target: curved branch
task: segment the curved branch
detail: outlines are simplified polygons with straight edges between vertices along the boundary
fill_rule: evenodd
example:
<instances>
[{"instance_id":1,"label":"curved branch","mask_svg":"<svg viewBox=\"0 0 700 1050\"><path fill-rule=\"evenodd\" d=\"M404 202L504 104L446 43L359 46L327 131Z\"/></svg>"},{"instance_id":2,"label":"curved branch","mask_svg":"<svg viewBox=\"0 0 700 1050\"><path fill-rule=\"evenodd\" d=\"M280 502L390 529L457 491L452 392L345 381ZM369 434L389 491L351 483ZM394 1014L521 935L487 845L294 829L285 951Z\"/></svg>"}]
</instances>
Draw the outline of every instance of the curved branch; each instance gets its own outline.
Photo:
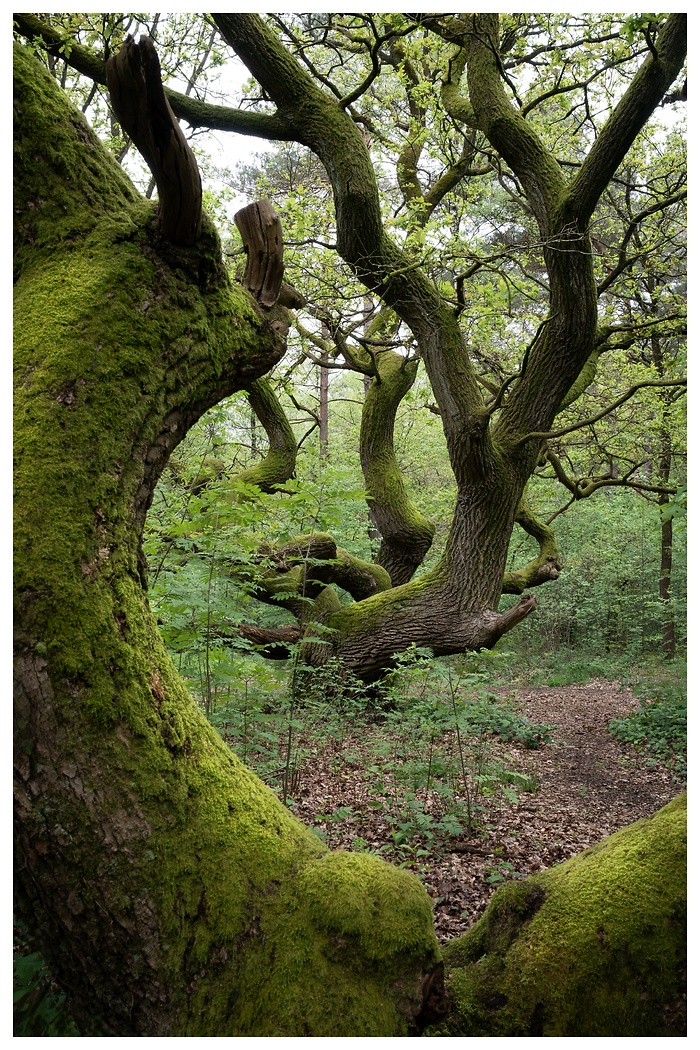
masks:
<instances>
[{"instance_id":1,"label":"curved branch","mask_svg":"<svg viewBox=\"0 0 700 1050\"><path fill-rule=\"evenodd\" d=\"M373 356L361 347L355 349L349 345L338 325L326 312L310 307L309 311L312 315L322 319L332 338L332 344L320 335L308 329L296 318L294 327L303 338L319 349L321 357L314 355L304 347L303 353L305 357L319 367L349 369L367 376L374 376L376 372ZM330 357L342 356L344 363L340 364L324 359L323 355Z\"/></svg>"},{"instance_id":2,"label":"curved branch","mask_svg":"<svg viewBox=\"0 0 700 1050\"><path fill-rule=\"evenodd\" d=\"M600 326L596 338L596 344L602 351L619 347L628 348L639 338L644 338L650 335L660 337L684 337L687 333L686 323L687 319L686 313L669 313L659 317L654 317L646 321L638 321L615 325L609 324ZM610 342L611 336L619 333L628 333L628 338L618 343ZM679 321L684 322L677 326L669 325L667 328L668 322Z\"/></svg>"},{"instance_id":3,"label":"curved branch","mask_svg":"<svg viewBox=\"0 0 700 1050\"><path fill-rule=\"evenodd\" d=\"M417 362L409 362L391 350L375 356L377 373L368 390L363 407L360 434L360 455L362 468L369 495L369 513L382 538L377 562L389 572L393 586L408 582L422 562L432 543L435 526L421 515L408 499L394 451L393 436L396 414L401 401L413 384L417 370Z\"/></svg>"},{"instance_id":4,"label":"curved branch","mask_svg":"<svg viewBox=\"0 0 700 1050\"><path fill-rule=\"evenodd\" d=\"M389 574L380 564L372 563L356 557L343 548L337 547L336 552L336 561L328 577L329 582L334 583L353 597L356 601L360 601L378 592L389 590L393 585Z\"/></svg>"},{"instance_id":5,"label":"curved branch","mask_svg":"<svg viewBox=\"0 0 700 1050\"><path fill-rule=\"evenodd\" d=\"M532 432L519 439L516 443L516 447L532 440L542 440L559 437L592 424L600 420L630 399L638 390L647 387L687 386L687 378L677 380L653 380L641 381L635 384L623 395L604 409L590 417L570 426L547 432Z\"/></svg>"},{"instance_id":6,"label":"curved branch","mask_svg":"<svg viewBox=\"0 0 700 1050\"><path fill-rule=\"evenodd\" d=\"M644 258L645 252L641 252L634 256L632 260L628 260L626 253L627 246L634 235L637 227L645 219L656 213L687 199L687 190L683 189L670 197L656 202L630 218L629 226L618 249L618 262L614 268L598 286L599 295L608 289L613 283L631 264L639 259Z\"/></svg>"},{"instance_id":7,"label":"curved branch","mask_svg":"<svg viewBox=\"0 0 700 1050\"><path fill-rule=\"evenodd\" d=\"M32 14L22 13L13 13L13 20L20 34L31 42L42 41L50 55L63 59L78 72L97 83L106 86L106 63L104 59L89 49L72 41L68 42L63 35Z\"/></svg>"},{"instance_id":8,"label":"curved branch","mask_svg":"<svg viewBox=\"0 0 700 1050\"><path fill-rule=\"evenodd\" d=\"M370 49L370 53L371 69L360 84L356 88L340 99L339 104L342 108L347 109L355 103L368 89L380 73L381 69L381 64L379 58L379 52L380 48L387 40L391 40L395 38L397 34L393 31L389 33L375 36L375 40Z\"/></svg>"},{"instance_id":9,"label":"curved branch","mask_svg":"<svg viewBox=\"0 0 700 1050\"><path fill-rule=\"evenodd\" d=\"M523 106L521 111L524 118L537 107L549 99L576 90L585 90L597 79L609 70L629 61L631 56L627 55L614 58L598 67L588 79L554 87L540 95Z\"/></svg>"},{"instance_id":10,"label":"curved branch","mask_svg":"<svg viewBox=\"0 0 700 1050\"><path fill-rule=\"evenodd\" d=\"M479 126L493 145L510 166L520 182L536 217L543 236L548 236L555 223L556 210L564 196L566 185L559 165L530 125L512 105L503 88L501 77L502 68L498 51L498 15L478 14L471 16L473 28L465 42L469 95Z\"/></svg>"},{"instance_id":11,"label":"curved branch","mask_svg":"<svg viewBox=\"0 0 700 1050\"><path fill-rule=\"evenodd\" d=\"M302 626L311 628L342 607L332 585L342 588L357 602L392 588L390 576L382 567L353 556L346 550L337 546L332 536L325 533L314 533L296 537L283 545L262 545L251 564L251 578L247 589L258 600L290 612Z\"/></svg>"},{"instance_id":12,"label":"curved branch","mask_svg":"<svg viewBox=\"0 0 700 1050\"><path fill-rule=\"evenodd\" d=\"M519 602L509 610L498 617L491 627L491 636L489 640L489 645L494 646L497 640L527 617L533 611L536 606L536 599L531 595L523 595Z\"/></svg>"},{"instance_id":13,"label":"curved branch","mask_svg":"<svg viewBox=\"0 0 700 1050\"><path fill-rule=\"evenodd\" d=\"M576 380L563 399L560 406L559 412L563 411L577 400L594 380L597 373L598 364L600 355L604 348L601 344L594 349L583 367Z\"/></svg>"},{"instance_id":14,"label":"curved branch","mask_svg":"<svg viewBox=\"0 0 700 1050\"><path fill-rule=\"evenodd\" d=\"M441 410L451 454L474 413L482 410L483 402L456 317L415 261L395 244L384 230L375 172L364 139L351 117L307 75L261 18L252 14L230 13L213 16L224 37L278 105L278 115L288 123L289 135L313 149L326 167L333 189L336 210L338 250L361 281L403 319L417 339Z\"/></svg>"},{"instance_id":15,"label":"curved branch","mask_svg":"<svg viewBox=\"0 0 700 1050\"><path fill-rule=\"evenodd\" d=\"M472 142L465 137L461 155L458 161L445 170L438 178L425 195L425 201L430 210L429 215L449 192L465 177L475 177L488 174L492 171L491 165L484 165L477 167L470 167L475 153L475 149Z\"/></svg>"},{"instance_id":16,"label":"curved branch","mask_svg":"<svg viewBox=\"0 0 700 1050\"><path fill-rule=\"evenodd\" d=\"M548 449L545 454L548 461L552 466L557 478L572 494L573 500L568 502L566 509L570 506L571 502L590 497L598 489L608 487L622 487L631 488L641 492L651 492L657 495L676 495L678 487L657 486L639 481L633 477L634 472L641 467L643 463L636 463L621 477L616 478L609 475L596 478L591 477L577 478L572 478L567 475L562 463L552 450Z\"/></svg>"},{"instance_id":17,"label":"curved branch","mask_svg":"<svg viewBox=\"0 0 700 1050\"><path fill-rule=\"evenodd\" d=\"M300 641L302 634L301 628L297 625L288 625L283 627L263 628L249 624L239 624L237 634L259 648L260 653L264 658L274 660L285 660L290 658L292 647Z\"/></svg>"},{"instance_id":18,"label":"curved branch","mask_svg":"<svg viewBox=\"0 0 700 1050\"><path fill-rule=\"evenodd\" d=\"M151 39L143 36L138 43L128 37L117 55L109 59L106 66L107 85L117 118L144 158L156 181L159 196L158 217L161 235L167 240L179 246L192 246L200 235L202 218L202 187L197 163L164 93L157 54Z\"/></svg>"},{"instance_id":19,"label":"curved branch","mask_svg":"<svg viewBox=\"0 0 700 1050\"><path fill-rule=\"evenodd\" d=\"M535 517L526 498L522 497L516 517L516 521L526 533L536 539L540 547L539 555L521 569L504 574L502 593L522 594L527 588L544 584L558 578L561 570L555 536L551 528Z\"/></svg>"},{"instance_id":20,"label":"curved branch","mask_svg":"<svg viewBox=\"0 0 700 1050\"><path fill-rule=\"evenodd\" d=\"M475 128L479 127L475 112L470 101L459 92L459 82L466 66L467 56L466 50L460 47L449 60L447 76L441 86L441 99L447 113L458 123L463 123L470 127Z\"/></svg>"},{"instance_id":21,"label":"curved branch","mask_svg":"<svg viewBox=\"0 0 700 1050\"><path fill-rule=\"evenodd\" d=\"M268 380L261 378L251 383L247 389L246 394L250 406L265 430L268 437L269 446L267 454L261 462L243 471L236 477L232 494L237 499L236 490L240 483L256 485L264 492L270 493L293 477L296 463L297 445L295 436L287 417Z\"/></svg>"}]
</instances>

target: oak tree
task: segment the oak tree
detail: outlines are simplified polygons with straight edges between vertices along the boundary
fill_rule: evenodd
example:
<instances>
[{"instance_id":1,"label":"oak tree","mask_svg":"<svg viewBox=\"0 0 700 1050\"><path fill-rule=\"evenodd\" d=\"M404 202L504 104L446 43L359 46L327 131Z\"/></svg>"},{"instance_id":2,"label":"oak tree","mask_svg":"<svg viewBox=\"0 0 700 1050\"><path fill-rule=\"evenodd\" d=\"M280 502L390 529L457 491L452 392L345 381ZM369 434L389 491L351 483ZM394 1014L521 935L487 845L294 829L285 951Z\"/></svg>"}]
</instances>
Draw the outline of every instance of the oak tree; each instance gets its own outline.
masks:
<instances>
[{"instance_id":1,"label":"oak tree","mask_svg":"<svg viewBox=\"0 0 700 1050\"><path fill-rule=\"evenodd\" d=\"M16 589L16 841L18 906L72 1000L83 1029L123 1035L392 1035L418 1029L439 1011L441 971L427 896L414 878L371 857L327 852L225 748L193 704L167 656L150 609L141 540L145 515L170 453L204 411L237 389L247 389L261 422L276 435L260 486L275 484L289 470L288 433L264 376L284 352L289 314L304 301L291 290L256 297L226 274L215 229L202 211L199 171L178 121L302 144L318 156L333 190L336 252L381 309L375 326L342 351L370 379L359 442L373 519L382 539L378 564L360 562L325 535L309 536L277 554L299 635L324 625L331 645L306 644L310 663L334 654L366 680L382 674L396 651L414 642L442 655L491 646L535 607L532 596L499 613L501 592L521 593L559 574L554 536L527 507L526 484L558 429L555 418L591 380L603 340L590 231L599 202L656 108L672 94L685 54L684 17L604 25L489 15L300 16L294 21L231 13L211 16L220 41L239 55L261 87L260 104L250 109L211 106L186 93L162 92L155 47L145 38L108 56L52 27L51 18L16 16L21 36L110 90L116 128L133 140L152 172L159 203L142 198L31 52L19 46L15 55ZM468 339L468 266L448 290L435 271L434 212L471 177L494 179L527 213L545 311L518 365L495 384L484 363L489 354ZM431 570L416 577L433 530L407 499L392 447L392 421L421 361L429 379L458 491L444 554ZM404 85L393 133L378 131L378 143L394 156L397 192L410 220L394 238L378 192L383 169L370 150L385 71ZM537 539L541 553L518 572L504 573L509 538L516 523ZM582 116L577 135L558 138L537 111L551 115L552 100L563 100L564 121ZM599 67L582 79L568 62L577 49L606 44ZM449 132L449 156L427 150L432 119ZM549 86L536 75L541 53L555 60ZM602 121L591 104L600 77L607 85ZM332 586L335 582L356 600L342 607ZM423 50L434 65L415 72Z\"/></svg>"}]
</instances>

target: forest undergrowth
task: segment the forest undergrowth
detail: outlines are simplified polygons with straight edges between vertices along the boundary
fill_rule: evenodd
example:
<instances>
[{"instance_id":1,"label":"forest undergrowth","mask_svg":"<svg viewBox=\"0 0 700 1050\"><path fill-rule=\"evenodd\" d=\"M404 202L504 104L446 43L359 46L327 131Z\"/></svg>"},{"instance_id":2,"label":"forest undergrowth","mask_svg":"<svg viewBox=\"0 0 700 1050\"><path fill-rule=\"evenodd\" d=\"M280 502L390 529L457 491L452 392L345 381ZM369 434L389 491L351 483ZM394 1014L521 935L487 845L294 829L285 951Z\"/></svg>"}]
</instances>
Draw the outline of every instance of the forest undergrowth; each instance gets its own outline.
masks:
<instances>
[{"instance_id":1,"label":"forest undergrowth","mask_svg":"<svg viewBox=\"0 0 700 1050\"><path fill-rule=\"evenodd\" d=\"M680 662L649 663L572 653L542 654L536 663L512 653L488 653L439 662L415 649L399 656L395 675L381 692L341 675L332 664L315 673L297 671L283 701L274 703L269 679L247 682L245 693L219 708L211 718L224 738L330 848L373 852L418 874L433 900L438 936L444 940L467 930L484 910L494 889L507 878L521 878L565 860L634 820L654 812L681 791L686 772L685 699L684 669Z\"/></svg>"}]
</instances>

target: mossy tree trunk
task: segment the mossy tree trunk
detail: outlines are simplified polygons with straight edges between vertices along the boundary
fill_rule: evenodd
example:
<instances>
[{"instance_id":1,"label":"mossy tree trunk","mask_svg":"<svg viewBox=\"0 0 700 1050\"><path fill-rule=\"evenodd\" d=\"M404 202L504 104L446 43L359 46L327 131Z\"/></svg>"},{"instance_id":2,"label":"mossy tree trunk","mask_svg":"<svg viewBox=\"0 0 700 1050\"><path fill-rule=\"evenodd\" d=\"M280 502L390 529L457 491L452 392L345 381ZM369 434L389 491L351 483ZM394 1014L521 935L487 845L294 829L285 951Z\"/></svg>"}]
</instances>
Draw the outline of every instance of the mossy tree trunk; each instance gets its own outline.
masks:
<instances>
[{"instance_id":1,"label":"mossy tree trunk","mask_svg":"<svg viewBox=\"0 0 700 1050\"><path fill-rule=\"evenodd\" d=\"M445 1036L536 1037L625 1037L686 1035L686 796L682 795L656 813L618 832L561 865L523 881L511 881L498 890L483 917L469 932L446 945L447 990L453 1004L450 1018L428 1034Z\"/></svg>"},{"instance_id":2,"label":"mossy tree trunk","mask_svg":"<svg viewBox=\"0 0 700 1050\"><path fill-rule=\"evenodd\" d=\"M284 351L285 316L278 308L262 312L247 292L230 284L221 263L218 241L206 218L194 242L183 248L168 242L154 206L143 201L31 53L15 49L16 286L15 291L16 588L15 789L16 906L69 998L84 1032L122 1035L389 1035L406 1033L418 1017L436 974L437 952L429 900L417 880L371 857L329 853L232 754L208 725L172 668L149 609L140 537L153 490L171 451L205 409L264 374Z\"/></svg>"},{"instance_id":3,"label":"mossy tree trunk","mask_svg":"<svg viewBox=\"0 0 700 1050\"><path fill-rule=\"evenodd\" d=\"M458 47L449 69L455 71L442 96L451 119L481 131L521 183L541 235L549 281L549 316L529 349L520 371L489 403L485 401L455 313L412 260L411 253L390 240L382 222L376 176L362 134L342 105L314 82L261 19L254 15L233 13L214 16L222 34L274 102L288 138L310 147L323 161L334 193L338 250L362 282L410 328L429 377L443 425L458 495L445 553L436 568L419 579L410 579L431 541L431 527L408 505L393 458L391 435L396 407L388 391L379 396L380 375L376 374L364 409L363 465L383 543L380 559L397 585L326 617L326 625L335 630L333 651L364 679L376 678L391 661L392 653L413 643L431 647L437 655L488 647L534 608L535 599L527 596L506 618L495 612L503 589L519 592L557 576L558 568L552 533L535 523L522 498L554 419L597 348L598 306L588 225L598 200L638 134L681 68L685 50L684 18L669 16L654 47L572 178L568 178L553 155L507 96L500 63L498 15L430 17L430 27ZM509 540L516 521L539 539L542 555L511 578L504 575ZM402 160L404 181L410 177L408 155ZM466 71L466 95L461 94L459 75Z\"/></svg>"}]
</instances>

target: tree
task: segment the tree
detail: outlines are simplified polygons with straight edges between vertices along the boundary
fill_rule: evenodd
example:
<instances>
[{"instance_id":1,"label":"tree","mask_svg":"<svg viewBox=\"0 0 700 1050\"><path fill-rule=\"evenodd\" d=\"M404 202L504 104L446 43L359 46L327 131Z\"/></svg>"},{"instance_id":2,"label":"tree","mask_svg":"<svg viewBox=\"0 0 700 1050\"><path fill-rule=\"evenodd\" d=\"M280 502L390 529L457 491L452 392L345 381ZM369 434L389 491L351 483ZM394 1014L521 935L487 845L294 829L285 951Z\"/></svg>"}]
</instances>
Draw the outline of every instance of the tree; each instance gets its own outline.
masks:
<instances>
[{"instance_id":1,"label":"tree","mask_svg":"<svg viewBox=\"0 0 700 1050\"><path fill-rule=\"evenodd\" d=\"M161 93L152 46L129 43L108 66L80 43L69 44L44 20L18 15L21 32L65 51L67 62L109 86L119 121L147 159L158 187L158 209L141 198L30 54L16 54L16 317L17 569L16 753L18 900L56 974L71 989L78 1018L118 1034L400 1034L425 1022L439 1000L440 969L428 898L415 880L371 857L327 853L220 743L187 696L166 655L148 606L140 537L154 487L171 451L201 413L237 388L246 387L264 426L278 412L262 377L283 352L288 317L280 304L265 308L227 280L214 229L200 212L197 167ZM533 608L531 596L505 614L495 611L503 588L517 592L557 575L553 536L529 511L523 492L556 416L595 353L599 321L587 225L600 197L657 104L672 87L684 59L684 19L671 14L661 27L642 23L643 46L625 55L639 69L570 178L524 114L507 100L497 16L424 17L420 23L362 21L359 45L345 22L340 31L370 68L356 89L338 98L331 78L320 88L273 29L257 16L228 14L214 18L223 39L242 57L276 110L218 112L188 96L168 95L174 112L192 122L301 142L319 155L333 188L338 251L357 277L388 311L349 359L372 376L362 442L386 568L339 557L331 537L315 536L285 553L298 562L298 590L317 603L302 625L330 627L331 647L307 643L308 660L324 659L329 649L366 678L376 677L413 640L442 654L491 645ZM432 209L464 175L474 142L518 181L539 232L549 283L548 314L532 338L520 370L485 397L454 306L415 260ZM444 73L444 113L463 134L464 151L427 193L416 183L421 147L410 124L398 184L414 215L402 248L385 230L374 168L352 108L386 61L407 71L399 44L412 33L429 34ZM428 538L404 491L392 448L392 417L418 363L385 345L402 324L425 366L441 418L459 493L445 553L435 568L413 580ZM541 555L520 572L504 576L507 545L515 520L540 542ZM327 596L334 577L358 600L342 609ZM309 17L308 32L332 39ZM309 552L324 570L305 571Z\"/></svg>"},{"instance_id":2,"label":"tree","mask_svg":"<svg viewBox=\"0 0 700 1050\"><path fill-rule=\"evenodd\" d=\"M279 306L263 312L243 290L230 284L221 265L218 239L205 218L195 243L184 247L165 237L164 181L157 221L151 204L142 200L31 55L16 51L16 307L17 566L16 754L18 902L54 971L69 989L83 1030L124 1035L319 1034L404 1032L421 1010L438 962L428 900L417 881L373 858L330 854L226 748L193 705L167 657L148 606L139 543L147 507L168 455L189 427L210 405L265 372L284 350L285 315ZM186 227L170 223L167 233L189 240L198 223L188 204Z\"/></svg>"},{"instance_id":3,"label":"tree","mask_svg":"<svg viewBox=\"0 0 700 1050\"><path fill-rule=\"evenodd\" d=\"M363 335L348 339L348 324L316 299L307 305L331 337L297 324L323 369L329 356L370 379L359 443L372 518L381 536L378 564L390 579L366 563L355 563L353 603L342 605L330 583L344 588L349 574L325 538L306 546L312 571L301 570L301 546L295 544L296 575L277 582L261 579L260 597L287 608L298 621L297 639L324 629L324 645L309 641L303 655L312 664L337 656L366 681L381 676L396 652L411 644L429 646L438 656L491 646L536 606L527 590L558 578L560 565L553 531L537 519L526 497L527 480L547 453L547 442L584 425L554 426L556 417L589 388L619 326L601 290L590 235L598 204L682 68L685 43L683 17L671 16L663 26L652 20L603 20L599 32L580 19L499 21L496 17L300 16L288 23L275 15L270 25L254 16L214 16L220 34L257 78L266 100L263 111L216 111L171 93L175 112L197 128L206 125L300 143L322 162L334 199L335 248L364 291L382 307ZM484 268L509 276L494 250L460 272L453 264L449 281L434 239L443 232L447 215L461 227L460 211L449 211L470 184L483 194L484 182L512 204L499 233L507 255L518 241L527 245L526 280L512 286L518 293L541 298L531 339L502 328L500 362L485 364L467 302L471 280ZM395 413L414 381L420 363L425 368L442 423L458 495L444 555L431 570L415 577L432 542L434 528L408 499L392 443ZM398 240L389 236L369 143L381 164L390 156L397 176L390 195L405 216ZM539 554L516 572L504 573L508 542L516 522L539 544ZM96 79L103 77L99 63L76 44L66 60ZM24 17L19 26L57 48L60 37L44 23ZM683 378L659 376L633 382L619 403L648 385L679 386ZM290 435L284 469L266 475L268 485L285 483L294 467ZM260 421L277 432L280 413L268 391ZM626 230L621 230L617 277L629 276ZM678 189L662 193L649 215L671 207L678 199ZM543 52L552 60L552 82L545 83L536 64ZM497 612L502 592L525 595L507 612ZM451 250L464 267L464 235ZM630 81L625 90L610 74L619 68ZM523 69L536 76L519 86L513 78ZM378 121L388 111L395 116L396 130ZM639 339L640 325L626 321Z\"/></svg>"},{"instance_id":4,"label":"tree","mask_svg":"<svg viewBox=\"0 0 700 1050\"><path fill-rule=\"evenodd\" d=\"M600 350L606 354L606 370L562 416L562 422L578 425L576 446L567 435L549 444L545 474L551 472L570 493L569 505L604 488L629 487L661 508L659 594L663 614L662 645L666 656L674 656L675 640L671 579L673 514L679 509L673 498L685 476L685 441L682 387L664 386L647 389L642 397L608 410L619 376L628 387L642 381L680 377L685 368L685 312L686 198L684 164L678 165L679 144L672 141L661 156L648 146L641 163L632 156L607 190L597 225L602 265L598 285L601 297L610 299L616 320ZM607 252L609 243L619 244L617 257Z\"/></svg>"}]
</instances>

